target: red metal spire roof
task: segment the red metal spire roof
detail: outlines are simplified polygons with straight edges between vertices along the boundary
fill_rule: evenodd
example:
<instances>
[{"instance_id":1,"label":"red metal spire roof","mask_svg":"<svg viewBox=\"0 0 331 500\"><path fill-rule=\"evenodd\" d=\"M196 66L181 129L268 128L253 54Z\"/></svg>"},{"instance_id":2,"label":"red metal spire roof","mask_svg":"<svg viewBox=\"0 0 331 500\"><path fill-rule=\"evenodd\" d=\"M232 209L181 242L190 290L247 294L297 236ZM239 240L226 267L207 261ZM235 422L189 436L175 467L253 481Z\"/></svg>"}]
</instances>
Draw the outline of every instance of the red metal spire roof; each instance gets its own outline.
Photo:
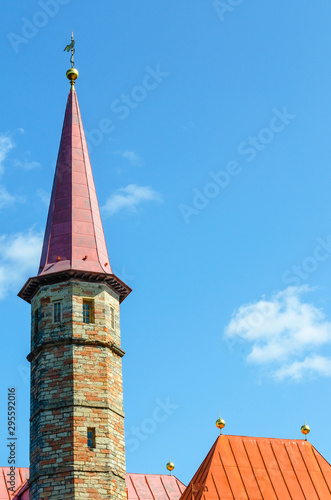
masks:
<instances>
[{"instance_id":1,"label":"red metal spire roof","mask_svg":"<svg viewBox=\"0 0 331 500\"><path fill-rule=\"evenodd\" d=\"M331 466L309 442L301 440L290 440L229 436L223 435L218 437L208 454L183 494L180 500L223 500L227 499L268 500L331 500Z\"/></svg>"},{"instance_id":2,"label":"red metal spire roof","mask_svg":"<svg viewBox=\"0 0 331 500\"><path fill-rule=\"evenodd\" d=\"M28 280L18 295L29 302L39 286L52 282L57 282L69 279L85 279L104 282L119 295L120 303L132 290L116 276L112 272L109 260L89 156L76 92L72 85L68 98L65 114L48 215L40 264L38 275Z\"/></svg>"},{"instance_id":3,"label":"red metal spire roof","mask_svg":"<svg viewBox=\"0 0 331 500\"><path fill-rule=\"evenodd\" d=\"M38 276L68 270L87 271L112 274L100 214L83 126L76 92L73 87L69 93L65 115L53 186Z\"/></svg>"}]
</instances>

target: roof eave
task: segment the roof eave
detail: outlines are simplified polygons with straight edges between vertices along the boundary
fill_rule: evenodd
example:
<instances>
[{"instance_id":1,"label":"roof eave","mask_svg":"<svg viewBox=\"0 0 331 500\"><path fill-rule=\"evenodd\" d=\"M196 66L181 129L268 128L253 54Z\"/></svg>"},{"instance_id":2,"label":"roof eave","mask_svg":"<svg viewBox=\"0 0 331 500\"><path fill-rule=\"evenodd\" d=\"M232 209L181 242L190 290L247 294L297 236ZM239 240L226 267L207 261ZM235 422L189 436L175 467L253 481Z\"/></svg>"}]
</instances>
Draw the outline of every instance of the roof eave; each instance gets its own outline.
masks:
<instances>
[{"instance_id":1,"label":"roof eave","mask_svg":"<svg viewBox=\"0 0 331 500\"><path fill-rule=\"evenodd\" d=\"M41 286L74 280L86 282L104 284L110 288L114 292L118 295L120 304L131 292L133 290L114 274L105 274L86 271L70 270L61 272L53 273L31 277L26 282L18 294L18 296L30 304L33 297L37 292Z\"/></svg>"}]
</instances>

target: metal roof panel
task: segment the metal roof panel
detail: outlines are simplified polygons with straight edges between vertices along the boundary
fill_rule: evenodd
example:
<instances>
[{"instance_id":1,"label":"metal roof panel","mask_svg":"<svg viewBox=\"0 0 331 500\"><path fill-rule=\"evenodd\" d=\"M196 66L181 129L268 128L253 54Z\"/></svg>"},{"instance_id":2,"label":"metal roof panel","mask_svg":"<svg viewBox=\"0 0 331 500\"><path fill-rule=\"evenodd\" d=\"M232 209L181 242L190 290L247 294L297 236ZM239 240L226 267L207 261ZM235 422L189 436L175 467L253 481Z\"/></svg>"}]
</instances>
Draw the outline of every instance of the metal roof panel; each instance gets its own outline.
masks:
<instances>
[{"instance_id":1,"label":"metal roof panel","mask_svg":"<svg viewBox=\"0 0 331 500\"><path fill-rule=\"evenodd\" d=\"M223 435L218 437L210 451L182 496L180 500L187 500L192 498L192 489L195 484L204 484L203 497L201 491L195 495L194 500L232 499L263 500L331 500L330 489L331 467L315 449L310 443L300 440L286 440L270 438L257 438Z\"/></svg>"}]
</instances>

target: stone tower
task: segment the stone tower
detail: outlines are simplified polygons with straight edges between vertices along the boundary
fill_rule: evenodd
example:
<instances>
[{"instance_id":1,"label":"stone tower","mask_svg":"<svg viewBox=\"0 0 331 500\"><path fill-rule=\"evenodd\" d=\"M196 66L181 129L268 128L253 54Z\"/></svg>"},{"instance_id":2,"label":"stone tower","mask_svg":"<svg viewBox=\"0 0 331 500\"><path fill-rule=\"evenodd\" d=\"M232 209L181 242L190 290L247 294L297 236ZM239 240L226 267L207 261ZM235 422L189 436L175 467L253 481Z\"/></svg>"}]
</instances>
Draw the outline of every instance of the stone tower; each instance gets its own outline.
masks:
<instances>
[{"instance_id":1,"label":"stone tower","mask_svg":"<svg viewBox=\"0 0 331 500\"><path fill-rule=\"evenodd\" d=\"M125 479L124 423L121 358L124 354L120 344L119 305L132 290L112 273L106 245L82 121L74 84L72 79L64 120L38 276L30 278L18 295L31 304L31 351L28 356L31 366L30 471L30 500L49 499L107 499L122 500L126 498Z\"/></svg>"}]
</instances>

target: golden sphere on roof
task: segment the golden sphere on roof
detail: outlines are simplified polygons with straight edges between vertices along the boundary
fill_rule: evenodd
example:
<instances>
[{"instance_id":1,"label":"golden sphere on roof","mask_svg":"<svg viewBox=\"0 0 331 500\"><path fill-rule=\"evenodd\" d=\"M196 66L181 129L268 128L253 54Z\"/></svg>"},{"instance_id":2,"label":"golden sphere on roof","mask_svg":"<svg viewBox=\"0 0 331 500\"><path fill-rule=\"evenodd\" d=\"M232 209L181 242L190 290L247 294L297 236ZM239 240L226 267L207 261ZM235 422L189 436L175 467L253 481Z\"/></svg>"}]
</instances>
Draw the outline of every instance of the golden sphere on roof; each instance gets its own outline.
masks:
<instances>
[{"instance_id":1,"label":"golden sphere on roof","mask_svg":"<svg viewBox=\"0 0 331 500\"><path fill-rule=\"evenodd\" d=\"M223 419L219 418L216 422L216 426L217 428L222 429L225 427L225 421Z\"/></svg>"},{"instance_id":2,"label":"golden sphere on roof","mask_svg":"<svg viewBox=\"0 0 331 500\"><path fill-rule=\"evenodd\" d=\"M175 466L174 465L170 460L166 465L167 470L170 471L170 472L174 470Z\"/></svg>"},{"instance_id":3,"label":"golden sphere on roof","mask_svg":"<svg viewBox=\"0 0 331 500\"><path fill-rule=\"evenodd\" d=\"M307 425L305 424L301 426L301 433L305 435L309 434L310 432L310 427Z\"/></svg>"},{"instance_id":4,"label":"golden sphere on roof","mask_svg":"<svg viewBox=\"0 0 331 500\"><path fill-rule=\"evenodd\" d=\"M70 83L74 83L74 81L78 78L79 74L78 70L75 68L71 68L67 70L66 74L67 78L72 82Z\"/></svg>"}]
</instances>

